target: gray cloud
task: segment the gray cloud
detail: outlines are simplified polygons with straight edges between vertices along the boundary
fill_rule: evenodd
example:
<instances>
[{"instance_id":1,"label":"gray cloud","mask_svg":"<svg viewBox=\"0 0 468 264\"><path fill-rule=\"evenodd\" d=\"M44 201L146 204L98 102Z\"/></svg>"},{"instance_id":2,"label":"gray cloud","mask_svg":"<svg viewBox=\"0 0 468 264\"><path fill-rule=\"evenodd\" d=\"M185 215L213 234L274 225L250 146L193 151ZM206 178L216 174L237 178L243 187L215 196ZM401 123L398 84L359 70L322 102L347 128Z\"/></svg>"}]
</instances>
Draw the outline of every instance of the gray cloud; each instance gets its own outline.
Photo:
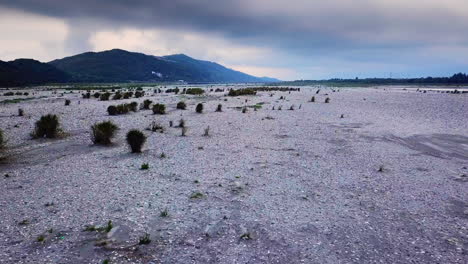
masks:
<instances>
[{"instance_id":1,"label":"gray cloud","mask_svg":"<svg viewBox=\"0 0 468 264\"><path fill-rule=\"evenodd\" d=\"M69 50L77 51L89 48L87 40L92 33L98 30L113 29L128 26L145 29L159 28L200 32L217 33L234 42L249 45L258 45L270 47L296 58L294 62L299 63L306 68L312 59L323 62L330 57L330 61L356 62L360 64L371 62L387 63L391 67L397 64L406 64L415 66L414 60L425 60L428 51L437 48L441 52L452 52L452 47L468 47L468 35L464 34L468 24L468 3L463 0L415 0L411 1L395 0L335 0L321 1L299 0L290 1L270 0L196 0L178 0L166 1L136 0L132 1L120 0L97 1L89 0L72 1L60 0L14 0L0 0L0 6L17 9L63 19L71 26L71 34L67 43ZM427 60L427 63L437 63L439 59ZM289 67L283 60L277 65Z\"/></svg>"}]
</instances>

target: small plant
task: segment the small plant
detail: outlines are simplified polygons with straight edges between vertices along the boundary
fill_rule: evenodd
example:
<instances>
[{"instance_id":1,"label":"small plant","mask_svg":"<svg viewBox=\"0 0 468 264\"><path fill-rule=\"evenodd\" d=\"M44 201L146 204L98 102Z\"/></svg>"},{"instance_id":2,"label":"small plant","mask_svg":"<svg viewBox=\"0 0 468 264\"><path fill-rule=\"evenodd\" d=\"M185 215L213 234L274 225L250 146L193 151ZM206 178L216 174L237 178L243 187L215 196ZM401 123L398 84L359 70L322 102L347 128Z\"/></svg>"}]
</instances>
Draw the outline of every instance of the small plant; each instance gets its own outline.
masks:
<instances>
[{"instance_id":1,"label":"small plant","mask_svg":"<svg viewBox=\"0 0 468 264\"><path fill-rule=\"evenodd\" d=\"M280 112L282 110L282 106L279 106L278 109Z\"/></svg>"},{"instance_id":2,"label":"small plant","mask_svg":"<svg viewBox=\"0 0 468 264\"><path fill-rule=\"evenodd\" d=\"M208 137L209 135L210 128L208 125L208 127L204 129L204 133L203 136Z\"/></svg>"},{"instance_id":3,"label":"small plant","mask_svg":"<svg viewBox=\"0 0 468 264\"><path fill-rule=\"evenodd\" d=\"M166 207L162 212L161 210L160 217L168 217L169 215L168 210Z\"/></svg>"},{"instance_id":4,"label":"small plant","mask_svg":"<svg viewBox=\"0 0 468 264\"><path fill-rule=\"evenodd\" d=\"M111 139L115 136L115 132L119 129L117 125L110 121L103 121L105 122L95 123L91 128L91 138L93 143L96 144L107 145L111 144Z\"/></svg>"},{"instance_id":5,"label":"small plant","mask_svg":"<svg viewBox=\"0 0 468 264\"><path fill-rule=\"evenodd\" d=\"M183 101L179 101L181 102L178 102L176 107L177 109L186 110L186 103Z\"/></svg>"},{"instance_id":6,"label":"small plant","mask_svg":"<svg viewBox=\"0 0 468 264\"><path fill-rule=\"evenodd\" d=\"M164 131L164 127L160 124L154 121L153 121L150 126L149 129L150 130L153 132L158 132L163 133Z\"/></svg>"},{"instance_id":7,"label":"small plant","mask_svg":"<svg viewBox=\"0 0 468 264\"><path fill-rule=\"evenodd\" d=\"M140 153L143 145L145 143L146 139L146 137L141 131L137 130L130 130L127 134L126 139L128 144L129 144L132 153Z\"/></svg>"},{"instance_id":8,"label":"small plant","mask_svg":"<svg viewBox=\"0 0 468 264\"><path fill-rule=\"evenodd\" d=\"M18 110L18 116L24 116L24 110L20 108Z\"/></svg>"},{"instance_id":9,"label":"small plant","mask_svg":"<svg viewBox=\"0 0 468 264\"><path fill-rule=\"evenodd\" d=\"M59 118L55 115L49 114L48 115L42 116L39 121L37 121L35 125L35 129L33 133L33 137L36 138L44 138L42 137L51 138L55 138L57 137L60 130Z\"/></svg>"},{"instance_id":10,"label":"small plant","mask_svg":"<svg viewBox=\"0 0 468 264\"><path fill-rule=\"evenodd\" d=\"M148 170L149 168L149 164L148 163L144 163L142 164L140 169L143 170Z\"/></svg>"},{"instance_id":11,"label":"small plant","mask_svg":"<svg viewBox=\"0 0 468 264\"><path fill-rule=\"evenodd\" d=\"M108 233L112 230L113 226L113 224L111 220L109 220L107 224L104 228L103 230L107 233Z\"/></svg>"},{"instance_id":12,"label":"small plant","mask_svg":"<svg viewBox=\"0 0 468 264\"><path fill-rule=\"evenodd\" d=\"M45 236L41 234L41 235L38 236L37 239L38 242L44 242L45 240Z\"/></svg>"},{"instance_id":13,"label":"small plant","mask_svg":"<svg viewBox=\"0 0 468 264\"><path fill-rule=\"evenodd\" d=\"M242 113L246 113L247 112L247 108L245 105L242 109Z\"/></svg>"},{"instance_id":14,"label":"small plant","mask_svg":"<svg viewBox=\"0 0 468 264\"><path fill-rule=\"evenodd\" d=\"M344 114L341 114L340 118L344 118Z\"/></svg>"},{"instance_id":15,"label":"small plant","mask_svg":"<svg viewBox=\"0 0 468 264\"><path fill-rule=\"evenodd\" d=\"M294 110L294 105L290 105L292 106L288 109L292 111Z\"/></svg>"},{"instance_id":16,"label":"small plant","mask_svg":"<svg viewBox=\"0 0 468 264\"><path fill-rule=\"evenodd\" d=\"M186 135L188 128L184 126L183 128L182 126L181 132L181 136L184 136L182 137L186 136Z\"/></svg>"},{"instance_id":17,"label":"small plant","mask_svg":"<svg viewBox=\"0 0 468 264\"><path fill-rule=\"evenodd\" d=\"M163 104L154 104L152 109L154 114L159 114L161 115L165 114L165 105Z\"/></svg>"},{"instance_id":18,"label":"small plant","mask_svg":"<svg viewBox=\"0 0 468 264\"><path fill-rule=\"evenodd\" d=\"M217 109L216 107L216 112L222 112L222 104L218 104Z\"/></svg>"},{"instance_id":19,"label":"small plant","mask_svg":"<svg viewBox=\"0 0 468 264\"><path fill-rule=\"evenodd\" d=\"M329 103L330 102L330 98L328 96L325 100L325 103Z\"/></svg>"},{"instance_id":20,"label":"small plant","mask_svg":"<svg viewBox=\"0 0 468 264\"><path fill-rule=\"evenodd\" d=\"M65 102L65 106L69 106L71 102L69 99L66 99Z\"/></svg>"},{"instance_id":21,"label":"small plant","mask_svg":"<svg viewBox=\"0 0 468 264\"><path fill-rule=\"evenodd\" d=\"M117 107L113 105L110 105L107 109L108 114L111 115L117 115L118 113Z\"/></svg>"},{"instance_id":22,"label":"small plant","mask_svg":"<svg viewBox=\"0 0 468 264\"><path fill-rule=\"evenodd\" d=\"M143 101L143 109L149 110L150 109L150 105L153 103L151 100L147 99Z\"/></svg>"},{"instance_id":23,"label":"small plant","mask_svg":"<svg viewBox=\"0 0 468 264\"><path fill-rule=\"evenodd\" d=\"M139 238L139 245L146 245L151 243L150 235L146 233L145 235Z\"/></svg>"},{"instance_id":24,"label":"small plant","mask_svg":"<svg viewBox=\"0 0 468 264\"><path fill-rule=\"evenodd\" d=\"M315 102L315 96L312 96L311 100L309 101L311 102Z\"/></svg>"},{"instance_id":25,"label":"small plant","mask_svg":"<svg viewBox=\"0 0 468 264\"><path fill-rule=\"evenodd\" d=\"M203 105L204 104L200 103L198 105L197 103L196 110L197 113L202 113L203 111Z\"/></svg>"},{"instance_id":26,"label":"small plant","mask_svg":"<svg viewBox=\"0 0 468 264\"><path fill-rule=\"evenodd\" d=\"M166 158L166 154L163 152L162 152L159 157L162 159Z\"/></svg>"}]
</instances>

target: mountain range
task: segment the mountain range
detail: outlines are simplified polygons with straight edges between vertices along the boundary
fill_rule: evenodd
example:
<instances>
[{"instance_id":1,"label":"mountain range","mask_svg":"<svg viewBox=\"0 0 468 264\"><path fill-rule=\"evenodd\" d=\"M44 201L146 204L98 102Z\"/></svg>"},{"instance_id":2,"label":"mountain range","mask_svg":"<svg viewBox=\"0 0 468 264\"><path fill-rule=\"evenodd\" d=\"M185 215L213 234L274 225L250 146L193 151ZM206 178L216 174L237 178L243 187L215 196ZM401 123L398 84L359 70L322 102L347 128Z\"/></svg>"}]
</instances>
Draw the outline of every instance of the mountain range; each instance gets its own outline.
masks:
<instances>
[{"instance_id":1,"label":"mountain range","mask_svg":"<svg viewBox=\"0 0 468 264\"><path fill-rule=\"evenodd\" d=\"M108 83L119 82L165 82L184 81L190 83L230 83L277 82L277 79L265 77L257 77L227 68L214 62L198 60L182 54L163 56L154 56L117 49L100 52L88 52L44 63L31 59L19 59L7 62L0 61L0 87L35 85L53 83L95 83L104 82Z\"/></svg>"}]
</instances>

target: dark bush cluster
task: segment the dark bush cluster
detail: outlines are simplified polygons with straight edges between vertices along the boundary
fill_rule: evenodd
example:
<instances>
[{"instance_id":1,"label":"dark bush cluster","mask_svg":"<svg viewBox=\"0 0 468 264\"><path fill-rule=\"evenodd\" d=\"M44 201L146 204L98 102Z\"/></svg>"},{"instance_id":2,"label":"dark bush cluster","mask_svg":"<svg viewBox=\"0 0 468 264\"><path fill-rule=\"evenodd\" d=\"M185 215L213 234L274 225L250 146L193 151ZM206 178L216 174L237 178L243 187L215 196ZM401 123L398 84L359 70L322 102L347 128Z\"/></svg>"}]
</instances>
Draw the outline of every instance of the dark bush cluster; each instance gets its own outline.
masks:
<instances>
[{"instance_id":1,"label":"dark bush cluster","mask_svg":"<svg viewBox=\"0 0 468 264\"><path fill-rule=\"evenodd\" d=\"M106 93L100 94L99 99L101 101L108 101L110 99L111 93L107 92Z\"/></svg>"},{"instance_id":2,"label":"dark bush cluster","mask_svg":"<svg viewBox=\"0 0 468 264\"><path fill-rule=\"evenodd\" d=\"M199 95L204 94L204 90L201 88L190 88L185 91L186 94L195 95Z\"/></svg>"},{"instance_id":3,"label":"dark bush cluster","mask_svg":"<svg viewBox=\"0 0 468 264\"><path fill-rule=\"evenodd\" d=\"M85 93L82 94L83 99L90 99L91 97L91 93L89 92Z\"/></svg>"},{"instance_id":4,"label":"dark bush cluster","mask_svg":"<svg viewBox=\"0 0 468 264\"><path fill-rule=\"evenodd\" d=\"M135 94L135 98L139 98L144 96L145 94L145 92L143 91L136 91Z\"/></svg>"},{"instance_id":5,"label":"dark bush cluster","mask_svg":"<svg viewBox=\"0 0 468 264\"><path fill-rule=\"evenodd\" d=\"M152 109L154 114L158 114L162 115L165 114L165 110L166 108L164 104L154 104Z\"/></svg>"},{"instance_id":6,"label":"dark bush cluster","mask_svg":"<svg viewBox=\"0 0 468 264\"><path fill-rule=\"evenodd\" d=\"M186 103L184 101L180 101L179 103L178 101L176 108L178 109L185 110L186 108Z\"/></svg>"},{"instance_id":7,"label":"dark bush cluster","mask_svg":"<svg viewBox=\"0 0 468 264\"><path fill-rule=\"evenodd\" d=\"M35 129L32 135L33 135L34 138L55 138L57 137L60 130L59 118L56 115L50 114L43 116L37 121L35 125Z\"/></svg>"},{"instance_id":8,"label":"dark bush cluster","mask_svg":"<svg viewBox=\"0 0 468 264\"><path fill-rule=\"evenodd\" d=\"M204 104L200 103L198 105L197 103L196 110L197 113L202 113L203 111L203 105Z\"/></svg>"},{"instance_id":9,"label":"dark bush cluster","mask_svg":"<svg viewBox=\"0 0 468 264\"><path fill-rule=\"evenodd\" d=\"M256 91L255 90L250 88L245 88L247 89L231 89L228 94L228 96L235 96L252 95L256 95Z\"/></svg>"},{"instance_id":10,"label":"dark bush cluster","mask_svg":"<svg viewBox=\"0 0 468 264\"><path fill-rule=\"evenodd\" d=\"M71 102L69 99L66 99L65 102L65 106L69 106Z\"/></svg>"},{"instance_id":11,"label":"dark bush cluster","mask_svg":"<svg viewBox=\"0 0 468 264\"><path fill-rule=\"evenodd\" d=\"M119 115L128 113L130 111L136 112L137 111L138 103L136 102L131 102L133 103L126 104L112 105L107 108L108 114L111 115Z\"/></svg>"},{"instance_id":12,"label":"dark bush cluster","mask_svg":"<svg viewBox=\"0 0 468 264\"><path fill-rule=\"evenodd\" d=\"M143 146L146 140L146 136L141 131L137 130L131 130L127 133L126 138L127 142L129 145L132 153L140 153Z\"/></svg>"},{"instance_id":13,"label":"dark bush cluster","mask_svg":"<svg viewBox=\"0 0 468 264\"><path fill-rule=\"evenodd\" d=\"M110 121L106 121L94 124L91 128L91 138L94 144L108 145L111 144L111 139L115 136L115 132L118 130L118 126L113 123Z\"/></svg>"},{"instance_id":14,"label":"dark bush cluster","mask_svg":"<svg viewBox=\"0 0 468 264\"><path fill-rule=\"evenodd\" d=\"M151 100L147 99L145 101L144 99L143 106L142 108L148 110L150 109L150 106L153 102Z\"/></svg>"}]
</instances>

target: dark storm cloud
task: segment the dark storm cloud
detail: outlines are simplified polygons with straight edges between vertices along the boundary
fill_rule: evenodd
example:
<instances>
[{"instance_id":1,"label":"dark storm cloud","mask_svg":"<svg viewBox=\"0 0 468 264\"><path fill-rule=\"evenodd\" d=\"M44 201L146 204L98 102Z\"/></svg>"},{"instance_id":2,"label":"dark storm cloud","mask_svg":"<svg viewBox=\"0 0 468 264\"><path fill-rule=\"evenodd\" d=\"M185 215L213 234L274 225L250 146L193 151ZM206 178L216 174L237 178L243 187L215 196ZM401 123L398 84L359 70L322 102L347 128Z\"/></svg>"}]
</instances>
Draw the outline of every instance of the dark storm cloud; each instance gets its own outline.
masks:
<instances>
[{"instance_id":1,"label":"dark storm cloud","mask_svg":"<svg viewBox=\"0 0 468 264\"><path fill-rule=\"evenodd\" d=\"M283 1L277 0L177 0L165 1L135 0L131 1L123 0L69 0L0 0L0 7L6 7L63 19L71 26L71 30L68 43L86 49L89 44L87 40L91 33L100 30L123 27L175 29L198 32L215 32L234 42L275 48L287 54L304 56L296 61L305 65L307 60L312 59L322 61L327 57L333 60L353 61L361 63L375 61L401 64L423 59L424 53L436 47L468 47L468 36L464 33L468 25L468 2L461 0L330 0L326 1L298 0Z\"/></svg>"}]
</instances>

